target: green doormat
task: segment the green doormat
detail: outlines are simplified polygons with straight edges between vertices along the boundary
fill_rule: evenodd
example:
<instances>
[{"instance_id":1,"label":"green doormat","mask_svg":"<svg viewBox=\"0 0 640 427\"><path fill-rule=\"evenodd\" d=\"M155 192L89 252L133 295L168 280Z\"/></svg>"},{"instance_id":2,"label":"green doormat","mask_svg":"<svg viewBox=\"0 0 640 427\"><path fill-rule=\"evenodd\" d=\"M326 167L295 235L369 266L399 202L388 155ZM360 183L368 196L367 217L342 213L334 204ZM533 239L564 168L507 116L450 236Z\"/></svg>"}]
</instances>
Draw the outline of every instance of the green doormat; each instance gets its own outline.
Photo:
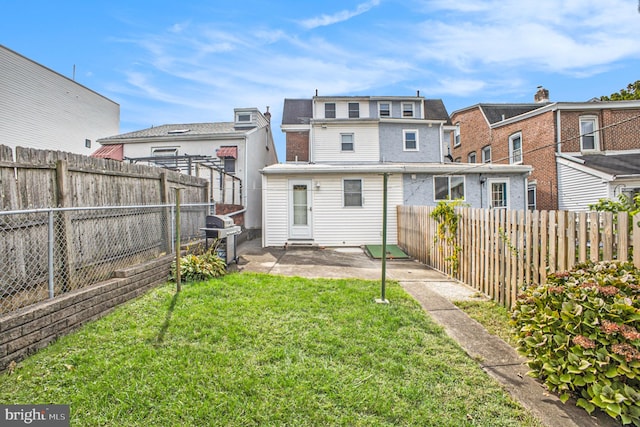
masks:
<instances>
[{"instance_id":1,"label":"green doormat","mask_svg":"<svg viewBox=\"0 0 640 427\"><path fill-rule=\"evenodd\" d=\"M410 257L405 253L396 245L386 245L386 251L387 259L409 259ZM373 258L378 259L382 259L382 245L366 245L365 248L368 254Z\"/></svg>"}]
</instances>

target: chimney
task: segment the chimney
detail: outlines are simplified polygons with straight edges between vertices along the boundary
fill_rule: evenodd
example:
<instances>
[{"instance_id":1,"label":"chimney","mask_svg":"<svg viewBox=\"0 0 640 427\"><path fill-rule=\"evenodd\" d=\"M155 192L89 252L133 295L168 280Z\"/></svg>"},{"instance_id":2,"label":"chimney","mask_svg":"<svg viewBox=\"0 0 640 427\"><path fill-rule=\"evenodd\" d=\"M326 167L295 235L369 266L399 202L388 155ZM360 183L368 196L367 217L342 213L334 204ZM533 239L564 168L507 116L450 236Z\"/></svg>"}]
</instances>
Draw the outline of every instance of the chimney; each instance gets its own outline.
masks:
<instances>
[{"instance_id":1,"label":"chimney","mask_svg":"<svg viewBox=\"0 0 640 427\"><path fill-rule=\"evenodd\" d=\"M266 107L266 113L265 111L264 116L270 123L271 117L271 113L269 112L269 108L271 107L267 106Z\"/></svg>"},{"instance_id":2,"label":"chimney","mask_svg":"<svg viewBox=\"0 0 640 427\"><path fill-rule=\"evenodd\" d=\"M542 86L538 86L537 89L538 89L534 96L534 102L537 103L544 103L549 102L549 91Z\"/></svg>"}]
</instances>

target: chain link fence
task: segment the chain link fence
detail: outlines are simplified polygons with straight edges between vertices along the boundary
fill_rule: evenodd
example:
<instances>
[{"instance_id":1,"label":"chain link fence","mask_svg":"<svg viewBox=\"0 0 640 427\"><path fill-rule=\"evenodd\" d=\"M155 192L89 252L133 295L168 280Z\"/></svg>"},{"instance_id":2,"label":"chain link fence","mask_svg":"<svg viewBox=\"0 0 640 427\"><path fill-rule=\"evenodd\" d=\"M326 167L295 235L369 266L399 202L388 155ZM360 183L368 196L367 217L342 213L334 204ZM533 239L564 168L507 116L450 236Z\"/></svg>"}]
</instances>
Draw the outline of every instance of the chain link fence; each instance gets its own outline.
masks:
<instances>
[{"instance_id":1,"label":"chain link fence","mask_svg":"<svg viewBox=\"0 0 640 427\"><path fill-rule=\"evenodd\" d=\"M0 316L19 309L112 278L114 271L150 260L166 254L175 253L176 205L147 205L143 206L34 209L18 211L0 211ZM204 235L200 228L205 226L206 216L215 212L215 206L211 204L182 204L179 209L181 242L203 239Z\"/></svg>"}]
</instances>

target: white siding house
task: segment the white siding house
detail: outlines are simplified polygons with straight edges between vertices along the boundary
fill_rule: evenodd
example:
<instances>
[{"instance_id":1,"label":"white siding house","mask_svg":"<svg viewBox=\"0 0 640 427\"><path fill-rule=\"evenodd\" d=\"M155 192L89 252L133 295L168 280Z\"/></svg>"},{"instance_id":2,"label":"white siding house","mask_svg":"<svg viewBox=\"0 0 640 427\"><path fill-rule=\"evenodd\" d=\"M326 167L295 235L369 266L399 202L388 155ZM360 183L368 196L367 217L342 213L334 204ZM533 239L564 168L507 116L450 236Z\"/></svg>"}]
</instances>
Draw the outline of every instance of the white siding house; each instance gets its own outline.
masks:
<instances>
[{"instance_id":1,"label":"white siding house","mask_svg":"<svg viewBox=\"0 0 640 427\"><path fill-rule=\"evenodd\" d=\"M213 198L216 203L236 205L242 205L244 209L244 225L248 232L248 237L253 238L259 235L262 223L262 183L260 169L278 162L269 119L270 113L263 114L256 108L235 108L233 122L194 123L188 124L169 124L101 139L102 148L92 155L101 157L109 152L109 148L119 146L122 154L119 160L142 161L153 164L163 160L163 156L198 156L209 157L212 162L218 162L228 175L238 178L234 188L233 183L224 186L224 195L216 192L219 177L211 178L207 172L199 176L210 180L214 191ZM227 201L230 192L234 193L231 202Z\"/></svg>"},{"instance_id":2,"label":"white siding house","mask_svg":"<svg viewBox=\"0 0 640 427\"><path fill-rule=\"evenodd\" d=\"M328 165L308 165L278 164L263 169L263 218L268 219L263 228L263 246L282 246L288 243L311 243L321 246L359 246L365 244L380 244L382 240L383 172L391 173L388 180L387 202L388 206L387 227L387 243L396 244L396 213L395 206L402 204L402 175L399 168L394 166L384 168L359 165L344 166ZM349 183L356 183L355 193L350 193L353 189Z\"/></svg>"},{"instance_id":3,"label":"white siding house","mask_svg":"<svg viewBox=\"0 0 640 427\"><path fill-rule=\"evenodd\" d=\"M589 205L597 203L602 198L612 199L617 198L619 194L624 193L630 196L640 193L640 153L628 153L630 154L606 155L595 154L584 156L572 156L564 154L558 154L556 159L558 178L558 202L560 210L584 211L589 209Z\"/></svg>"},{"instance_id":4,"label":"white siding house","mask_svg":"<svg viewBox=\"0 0 640 427\"><path fill-rule=\"evenodd\" d=\"M1 45L0 46L0 144L14 148L18 146L63 151L79 154L90 155L98 145L95 140L119 133L120 108L118 104L82 85Z\"/></svg>"}]
</instances>

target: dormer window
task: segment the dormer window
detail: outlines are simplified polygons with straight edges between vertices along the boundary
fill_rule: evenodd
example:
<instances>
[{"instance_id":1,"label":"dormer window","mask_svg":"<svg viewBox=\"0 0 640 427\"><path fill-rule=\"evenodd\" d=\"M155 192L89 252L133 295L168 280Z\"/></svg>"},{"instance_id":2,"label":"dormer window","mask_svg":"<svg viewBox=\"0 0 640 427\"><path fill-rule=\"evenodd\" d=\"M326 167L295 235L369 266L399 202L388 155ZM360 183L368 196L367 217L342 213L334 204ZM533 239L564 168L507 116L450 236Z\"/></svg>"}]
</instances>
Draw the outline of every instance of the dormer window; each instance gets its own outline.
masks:
<instances>
[{"instance_id":1,"label":"dormer window","mask_svg":"<svg viewBox=\"0 0 640 427\"><path fill-rule=\"evenodd\" d=\"M414 117L414 107L413 103L403 103L402 106L402 113L403 117Z\"/></svg>"},{"instance_id":2,"label":"dormer window","mask_svg":"<svg viewBox=\"0 0 640 427\"><path fill-rule=\"evenodd\" d=\"M348 103L348 110L349 118L359 118L359 103L355 102L357 103Z\"/></svg>"},{"instance_id":3,"label":"dormer window","mask_svg":"<svg viewBox=\"0 0 640 427\"><path fill-rule=\"evenodd\" d=\"M237 122L241 122L246 123L251 122L251 114L249 113L238 113L237 118Z\"/></svg>"},{"instance_id":4,"label":"dormer window","mask_svg":"<svg viewBox=\"0 0 640 427\"><path fill-rule=\"evenodd\" d=\"M379 106L379 115L381 118L384 117L390 117L391 113L390 104L385 102L386 103L380 103Z\"/></svg>"},{"instance_id":5,"label":"dormer window","mask_svg":"<svg viewBox=\"0 0 640 427\"><path fill-rule=\"evenodd\" d=\"M325 103L325 118L336 118L336 104L334 103Z\"/></svg>"}]
</instances>

